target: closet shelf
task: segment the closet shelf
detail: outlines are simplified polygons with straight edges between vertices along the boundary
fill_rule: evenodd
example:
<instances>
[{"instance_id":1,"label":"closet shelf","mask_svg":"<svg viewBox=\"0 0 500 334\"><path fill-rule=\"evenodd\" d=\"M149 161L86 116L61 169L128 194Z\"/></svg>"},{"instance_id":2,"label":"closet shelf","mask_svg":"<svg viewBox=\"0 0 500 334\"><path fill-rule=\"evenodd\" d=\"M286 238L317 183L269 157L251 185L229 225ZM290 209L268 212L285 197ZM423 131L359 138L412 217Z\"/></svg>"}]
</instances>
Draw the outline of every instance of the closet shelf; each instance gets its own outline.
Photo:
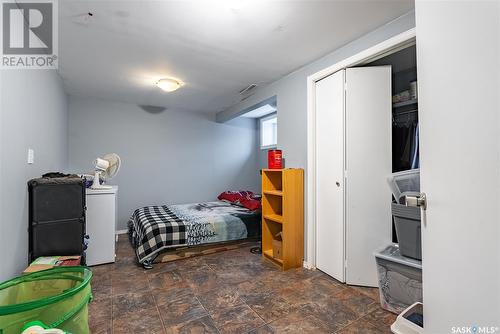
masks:
<instances>
[{"instance_id":1,"label":"closet shelf","mask_svg":"<svg viewBox=\"0 0 500 334\"><path fill-rule=\"evenodd\" d=\"M269 195L282 196L283 194L284 193L280 190L267 190L263 191L263 193Z\"/></svg>"},{"instance_id":2,"label":"closet shelf","mask_svg":"<svg viewBox=\"0 0 500 334\"><path fill-rule=\"evenodd\" d=\"M283 224L283 216L275 214L264 214L263 217L265 219L270 220L277 223Z\"/></svg>"},{"instance_id":3,"label":"closet shelf","mask_svg":"<svg viewBox=\"0 0 500 334\"><path fill-rule=\"evenodd\" d=\"M406 106L417 104L418 104L418 99L414 99L410 100L400 102L394 103L393 104L393 108L396 108Z\"/></svg>"}]
</instances>

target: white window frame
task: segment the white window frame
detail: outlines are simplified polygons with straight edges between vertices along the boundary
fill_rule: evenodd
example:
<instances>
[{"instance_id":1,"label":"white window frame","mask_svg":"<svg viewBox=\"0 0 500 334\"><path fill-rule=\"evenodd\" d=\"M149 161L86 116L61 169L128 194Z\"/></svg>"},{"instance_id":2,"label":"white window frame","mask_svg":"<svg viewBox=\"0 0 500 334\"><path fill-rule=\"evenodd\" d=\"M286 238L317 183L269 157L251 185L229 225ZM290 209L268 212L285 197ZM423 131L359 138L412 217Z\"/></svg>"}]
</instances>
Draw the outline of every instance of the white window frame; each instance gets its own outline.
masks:
<instances>
[{"instance_id":1,"label":"white window frame","mask_svg":"<svg viewBox=\"0 0 500 334\"><path fill-rule=\"evenodd\" d=\"M259 120L259 124L260 144L260 148L261 150L272 149L277 148L277 143L275 144L263 146L262 143L262 135L263 137L262 128L262 123L267 120L275 118L277 119L278 116L277 113L274 113L267 116L261 117ZM278 137L278 136L277 132L276 135L276 141Z\"/></svg>"}]
</instances>

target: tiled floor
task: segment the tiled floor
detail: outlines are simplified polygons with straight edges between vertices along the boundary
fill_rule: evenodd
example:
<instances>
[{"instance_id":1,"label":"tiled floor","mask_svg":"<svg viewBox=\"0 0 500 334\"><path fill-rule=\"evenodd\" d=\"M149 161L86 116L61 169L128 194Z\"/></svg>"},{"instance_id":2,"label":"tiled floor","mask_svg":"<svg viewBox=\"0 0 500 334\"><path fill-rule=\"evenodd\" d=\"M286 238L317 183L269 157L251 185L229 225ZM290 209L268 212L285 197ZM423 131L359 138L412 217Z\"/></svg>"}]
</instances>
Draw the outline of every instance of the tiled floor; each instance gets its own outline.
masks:
<instances>
[{"instance_id":1,"label":"tiled floor","mask_svg":"<svg viewBox=\"0 0 500 334\"><path fill-rule=\"evenodd\" d=\"M154 270L146 271L136 264L132 248L124 237L117 243L117 260L116 264L94 267L93 291L94 299L90 305L90 331L95 334L104 333L249 333L253 334L268 333L390 333L389 326L396 319L394 315L380 308L377 289L350 287L339 283L321 272L299 269L282 272L245 248L163 264L156 264Z\"/></svg>"}]
</instances>

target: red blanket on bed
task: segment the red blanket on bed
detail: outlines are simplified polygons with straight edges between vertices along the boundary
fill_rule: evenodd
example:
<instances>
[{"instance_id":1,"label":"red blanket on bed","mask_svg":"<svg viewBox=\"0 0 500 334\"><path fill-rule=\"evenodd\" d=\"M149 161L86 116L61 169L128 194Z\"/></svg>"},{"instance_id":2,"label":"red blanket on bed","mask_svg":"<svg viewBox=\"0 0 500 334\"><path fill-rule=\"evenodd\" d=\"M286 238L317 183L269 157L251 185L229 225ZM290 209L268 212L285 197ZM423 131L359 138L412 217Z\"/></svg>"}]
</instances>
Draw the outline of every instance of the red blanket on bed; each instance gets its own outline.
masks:
<instances>
[{"instance_id":1,"label":"red blanket on bed","mask_svg":"<svg viewBox=\"0 0 500 334\"><path fill-rule=\"evenodd\" d=\"M224 200L228 201L232 203L239 204L250 210L255 210L260 209L261 205L260 201L253 198L254 197L254 193L250 191L225 191L218 196L218 200Z\"/></svg>"}]
</instances>

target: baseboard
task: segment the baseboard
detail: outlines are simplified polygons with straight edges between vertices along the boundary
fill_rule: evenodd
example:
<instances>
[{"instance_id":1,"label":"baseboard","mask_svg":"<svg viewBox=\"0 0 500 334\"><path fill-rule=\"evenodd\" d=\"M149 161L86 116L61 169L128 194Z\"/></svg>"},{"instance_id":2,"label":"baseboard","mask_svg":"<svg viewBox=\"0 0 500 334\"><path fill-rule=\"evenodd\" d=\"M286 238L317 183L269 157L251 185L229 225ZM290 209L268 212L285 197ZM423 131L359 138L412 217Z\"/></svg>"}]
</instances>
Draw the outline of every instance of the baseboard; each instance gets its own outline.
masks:
<instances>
[{"instance_id":1,"label":"baseboard","mask_svg":"<svg viewBox=\"0 0 500 334\"><path fill-rule=\"evenodd\" d=\"M126 229L122 229L124 230L116 230L115 233L117 235L123 234L127 234L128 232L128 230Z\"/></svg>"},{"instance_id":2,"label":"baseboard","mask_svg":"<svg viewBox=\"0 0 500 334\"><path fill-rule=\"evenodd\" d=\"M311 270L316 269L308 263L309 262L303 261L303 267L306 269Z\"/></svg>"}]
</instances>

